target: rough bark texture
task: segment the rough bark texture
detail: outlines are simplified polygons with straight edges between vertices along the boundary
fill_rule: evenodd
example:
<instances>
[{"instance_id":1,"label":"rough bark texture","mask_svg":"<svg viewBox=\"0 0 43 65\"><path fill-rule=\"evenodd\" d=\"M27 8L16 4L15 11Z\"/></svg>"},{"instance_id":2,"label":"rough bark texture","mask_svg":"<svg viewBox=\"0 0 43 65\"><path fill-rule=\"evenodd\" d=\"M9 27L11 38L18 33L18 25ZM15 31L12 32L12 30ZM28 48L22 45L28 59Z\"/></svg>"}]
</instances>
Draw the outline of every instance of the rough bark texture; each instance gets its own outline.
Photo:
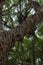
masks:
<instances>
[{"instance_id":1,"label":"rough bark texture","mask_svg":"<svg viewBox=\"0 0 43 65\"><path fill-rule=\"evenodd\" d=\"M6 65L7 56L9 51L13 44L13 42L19 41L20 40L33 29L43 18L43 7L40 7L39 10L40 11L38 11L33 15L27 18L27 19L14 29L12 29L9 31L8 32L3 30L4 29L0 29L0 65ZM1 11L1 7L0 9ZM0 5L1 5L1 4L0 3ZM1 20L0 19L0 21L1 21Z\"/></svg>"}]
</instances>

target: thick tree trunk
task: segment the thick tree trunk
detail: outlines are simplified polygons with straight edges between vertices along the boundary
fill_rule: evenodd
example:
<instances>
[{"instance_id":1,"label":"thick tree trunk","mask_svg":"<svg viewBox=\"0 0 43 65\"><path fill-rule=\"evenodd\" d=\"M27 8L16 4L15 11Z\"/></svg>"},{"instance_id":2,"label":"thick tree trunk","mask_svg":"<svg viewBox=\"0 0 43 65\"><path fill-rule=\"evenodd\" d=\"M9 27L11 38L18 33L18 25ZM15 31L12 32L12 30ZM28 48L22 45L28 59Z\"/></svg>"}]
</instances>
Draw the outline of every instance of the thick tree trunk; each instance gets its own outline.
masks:
<instances>
[{"instance_id":1,"label":"thick tree trunk","mask_svg":"<svg viewBox=\"0 0 43 65\"><path fill-rule=\"evenodd\" d=\"M0 65L6 65L7 58L9 50L9 48L13 45L10 45L12 41L12 37L9 33L5 32L2 30L0 33Z\"/></svg>"}]
</instances>

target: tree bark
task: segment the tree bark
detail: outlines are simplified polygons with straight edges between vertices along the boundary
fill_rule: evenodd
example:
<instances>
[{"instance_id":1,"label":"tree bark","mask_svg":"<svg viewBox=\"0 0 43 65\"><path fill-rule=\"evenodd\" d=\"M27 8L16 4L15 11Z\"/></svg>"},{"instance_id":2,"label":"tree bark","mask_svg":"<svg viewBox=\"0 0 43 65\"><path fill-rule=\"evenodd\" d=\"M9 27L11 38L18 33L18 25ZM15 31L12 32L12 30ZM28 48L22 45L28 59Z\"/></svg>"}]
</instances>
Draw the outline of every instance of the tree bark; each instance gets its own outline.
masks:
<instances>
[{"instance_id":1,"label":"tree bark","mask_svg":"<svg viewBox=\"0 0 43 65\"><path fill-rule=\"evenodd\" d=\"M35 26L42 20L43 16L43 7L42 7L38 10L40 11L38 11L33 15L29 17L18 26L14 29L8 30L10 31L4 31L3 28L0 32L0 65L6 65L6 61L7 59L8 53L10 49L13 45L14 43L13 42L19 41L27 34L33 29L34 29ZM1 8L0 7L0 9L1 9Z\"/></svg>"}]
</instances>

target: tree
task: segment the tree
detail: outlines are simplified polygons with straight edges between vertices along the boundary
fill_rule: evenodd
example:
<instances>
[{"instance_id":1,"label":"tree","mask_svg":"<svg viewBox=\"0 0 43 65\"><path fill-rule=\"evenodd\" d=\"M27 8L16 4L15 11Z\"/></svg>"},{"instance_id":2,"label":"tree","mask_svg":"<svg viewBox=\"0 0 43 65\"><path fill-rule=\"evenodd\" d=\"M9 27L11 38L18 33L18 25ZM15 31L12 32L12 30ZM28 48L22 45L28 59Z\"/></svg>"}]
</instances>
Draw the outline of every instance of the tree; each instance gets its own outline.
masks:
<instances>
[{"instance_id":1,"label":"tree","mask_svg":"<svg viewBox=\"0 0 43 65\"><path fill-rule=\"evenodd\" d=\"M6 0L2 0L0 1L0 65L5 65L6 64L7 56L8 56L9 51L15 43L14 42L16 42L16 41L21 41L22 39L26 34L30 34L31 33L32 34L36 29L36 25L41 22L41 20L43 20L43 6L41 6L37 3L35 1L31 1L31 0L29 1L31 3L31 5L33 5L34 8L36 10L36 13L34 15L31 15L31 16L27 17L27 14L25 15L22 14L21 9L20 10L21 13L20 14L23 15L23 19L21 15L21 20L23 21L17 27L13 27L12 19L9 13L10 12L9 10L13 7L15 7L18 6L18 4L20 4L20 3L14 4L8 9L6 11L2 11L2 7L3 7L3 5L5 4ZM5 26L9 27L9 31L5 31L5 30L3 30L3 19L2 19L2 16L9 14L9 16L11 20L12 25L10 26L7 25L7 22L4 22L4 24ZM29 13L26 11L26 13ZM5 12L3 15L3 12ZM21 5L19 5L20 7ZM19 10L18 11L19 12ZM7 13L6 12L7 11ZM19 1L20 2L20 1ZM34 3L35 3L35 4ZM35 5L35 6L34 5ZM19 17L20 17L20 16ZM34 34L33 34L34 35Z\"/></svg>"}]
</instances>

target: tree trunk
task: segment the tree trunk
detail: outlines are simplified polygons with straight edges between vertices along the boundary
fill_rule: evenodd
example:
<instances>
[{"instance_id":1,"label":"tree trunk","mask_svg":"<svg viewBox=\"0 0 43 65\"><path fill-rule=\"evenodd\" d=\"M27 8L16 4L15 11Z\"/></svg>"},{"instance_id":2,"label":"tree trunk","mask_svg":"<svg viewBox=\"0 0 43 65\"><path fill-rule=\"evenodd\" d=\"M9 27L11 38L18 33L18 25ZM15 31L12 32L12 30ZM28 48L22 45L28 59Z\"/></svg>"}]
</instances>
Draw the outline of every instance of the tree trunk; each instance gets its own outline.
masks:
<instances>
[{"instance_id":1,"label":"tree trunk","mask_svg":"<svg viewBox=\"0 0 43 65\"><path fill-rule=\"evenodd\" d=\"M32 57L33 63L33 65L35 65L35 43L33 41L32 46L33 50L32 48L32 53L33 59Z\"/></svg>"}]
</instances>

